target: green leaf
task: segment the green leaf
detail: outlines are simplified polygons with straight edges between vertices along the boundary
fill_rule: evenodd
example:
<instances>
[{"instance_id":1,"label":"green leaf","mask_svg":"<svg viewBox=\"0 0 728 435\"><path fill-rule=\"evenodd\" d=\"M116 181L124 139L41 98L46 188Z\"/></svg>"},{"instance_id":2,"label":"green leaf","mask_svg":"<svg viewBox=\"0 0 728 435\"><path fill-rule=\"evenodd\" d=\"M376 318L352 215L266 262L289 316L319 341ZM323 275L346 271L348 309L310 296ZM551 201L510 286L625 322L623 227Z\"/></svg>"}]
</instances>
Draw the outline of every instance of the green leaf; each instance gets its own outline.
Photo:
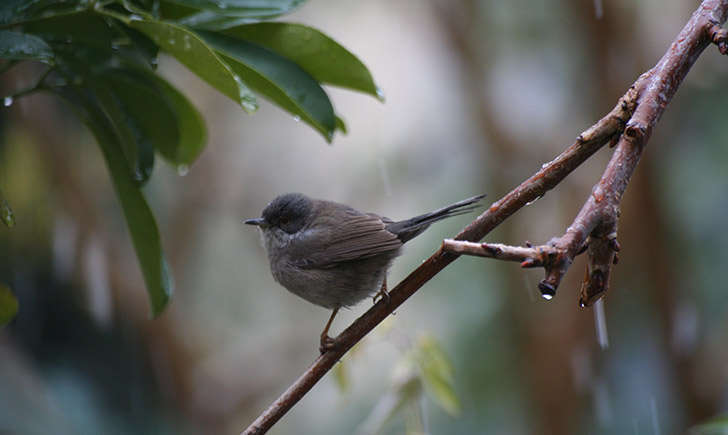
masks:
<instances>
[{"instance_id":1,"label":"green leaf","mask_svg":"<svg viewBox=\"0 0 728 435\"><path fill-rule=\"evenodd\" d=\"M192 71L228 97L237 102L248 112L253 112L258 108L255 96L234 71L203 41L195 33L175 24L158 21L136 19L128 21L130 26L146 34L164 50L172 55L183 64Z\"/></svg>"},{"instance_id":2,"label":"green leaf","mask_svg":"<svg viewBox=\"0 0 728 435\"><path fill-rule=\"evenodd\" d=\"M459 414L461 407L453 386L453 371L452 366L443 350L434 338L427 336L421 338L415 350L415 358L417 363L420 367L425 386L428 391L442 408L451 415L456 416Z\"/></svg>"},{"instance_id":3,"label":"green leaf","mask_svg":"<svg viewBox=\"0 0 728 435\"><path fill-rule=\"evenodd\" d=\"M15 224L15 219L14 214L9 204L2 194L2 191L0 191L0 219L8 228L12 228Z\"/></svg>"},{"instance_id":4,"label":"green leaf","mask_svg":"<svg viewBox=\"0 0 728 435\"><path fill-rule=\"evenodd\" d=\"M347 134L348 132L346 124L344 120L338 116L336 116L335 119L335 125L336 129L340 131L344 134Z\"/></svg>"},{"instance_id":5,"label":"green leaf","mask_svg":"<svg viewBox=\"0 0 728 435\"><path fill-rule=\"evenodd\" d=\"M33 59L47 62L52 60L54 56L53 51L43 39L32 35L10 31L0 31L0 59Z\"/></svg>"},{"instance_id":6,"label":"green leaf","mask_svg":"<svg viewBox=\"0 0 728 435\"><path fill-rule=\"evenodd\" d=\"M382 92L376 85L367 67L354 55L335 41L318 30L301 24L278 22L265 22L239 26L225 30L223 33L255 43L293 61L310 74L313 78L319 82L368 93L382 100L384 97Z\"/></svg>"},{"instance_id":7,"label":"green leaf","mask_svg":"<svg viewBox=\"0 0 728 435\"><path fill-rule=\"evenodd\" d=\"M107 119L94 96L85 94L79 89L66 88L56 91L74 105L80 116L97 140L110 172L113 184L120 201L137 255L150 299L153 315L159 315L167 304L171 295L173 286L161 245L160 237L155 219L136 181L132 176L128 168L123 151L109 119Z\"/></svg>"},{"instance_id":8,"label":"green leaf","mask_svg":"<svg viewBox=\"0 0 728 435\"><path fill-rule=\"evenodd\" d=\"M128 111L142 130L144 137L164 157L176 166L192 164L203 150L206 140L206 131L203 119L197 110L184 96L165 80L157 75L145 70L117 69L106 72L104 76L116 94L129 109Z\"/></svg>"},{"instance_id":9,"label":"green leaf","mask_svg":"<svg viewBox=\"0 0 728 435\"><path fill-rule=\"evenodd\" d=\"M164 158L177 165L189 165L195 161L204 148L207 140L207 134L204 120L199 112L189 100L175 88L160 76L148 73L148 78L155 83L159 92L176 115L179 132L179 143L171 144L167 142L158 142L157 149Z\"/></svg>"},{"instance_id":10,"label":"green leaf","mask_svg":"<svg viewBox=\"0 0 728 435\"><path fill-rule=\"evenodd\" d=\"M303 3L306 0L167 0L170 2L190 8L204 10L216 13L221 15L235 17L262 18L271 18L288 12Z\"/></svg>"},{"instance_id":11,"label":"green leaf","mask_svg":"<svg viewBox=\"0 0 728 435\"><path fill-rule=\"evenodd\" d=\"M1 283L0 284L0 327L4 326L10 322L17 314L19 306L17 298L15 296L8 287Z\"/></svg>"},{"instance_id":12,"label":"green leaf","mask_svg":"<svg viewBox=\"0 0 728 435\"><path fill-rule=\"evenodd\" d=\"M349 391L351 382L350 381L348 366L348 361L341 360L334 366L332 370L335 381L341 393L345 393Z\"/></svg>"},{"instance_id":13,"label":"green leaf","mask_svg":"<svg viewBox=\"0 0 728 435\"><path fill-rule=\"evenodd\" d=\"M26 32L42 37L54 50L56 57L56 64L63 68L72 70L76 74L84 75L90 72L98 71L121 64L132 64L140 67L151 68L156 57L158 48L152 41L143 34L124 25L119 21L102 17L96 13L83 12L69 15L54 16L23 25Z\"/></svg>"},{"instance_id":14,"label":"green leaf","mask_svg":"<svg viewBox=\"0 0 728 435\"><path fill-rule=\"evenodd\" d=\"M178 24L199 29L217 31L245 24L249 24L253 19L245 17L231 17L208 11L202 11L180 18L177 22Z\"/></svg>"},{"instance_id":15,"label":"green leaf","mask_svg":"<svg viewBox=\"0 0 728 435\"><path fill-rule=\"evenodd\" d=\"M94 77L92 87L102 109L110 122L126 161L128 169L134 180L141 184L145 183L151 175L154 163L154 150L149 135L150 129L140 124L149 120L149 116L163 119L165 114L170 116L158 126L156 131L164 131L167 124L171 123L173 128L165 130L176 133L174 116L165 111L165 106L159 107L156 94L134 83L126 83L121 88L111 73L100 76ZM155 108L148 113L135 103L144 99L148 100L150 107Z\"/></svg>"},{"instance_id":16,"label":"green leaf","mask_svg":"<svg viewBox=\"0 0 728 435\"><path fill-rule=\"evenodd\" d=\"M312 77L294 63L270 51L245 41L228 36L206 31L199 31L201 37L220 54L236 73L240 75L250 87L267 97L282 108L299 117L320 132L327 140L331 141L336 123L332 104L325 92Z\"/></svg>"},{"instance_id":17,"label":"green leaf","mask_svg":"<svg viewBox=\"0 0 728 435\"><path fill-rule=\"evenodd\" d=\"M85 2L58 0L2 0L0 3L0 25L5 26L47 17L53 15L67 13L76 10L86 8Z\"/></svg>"}]
</instances>

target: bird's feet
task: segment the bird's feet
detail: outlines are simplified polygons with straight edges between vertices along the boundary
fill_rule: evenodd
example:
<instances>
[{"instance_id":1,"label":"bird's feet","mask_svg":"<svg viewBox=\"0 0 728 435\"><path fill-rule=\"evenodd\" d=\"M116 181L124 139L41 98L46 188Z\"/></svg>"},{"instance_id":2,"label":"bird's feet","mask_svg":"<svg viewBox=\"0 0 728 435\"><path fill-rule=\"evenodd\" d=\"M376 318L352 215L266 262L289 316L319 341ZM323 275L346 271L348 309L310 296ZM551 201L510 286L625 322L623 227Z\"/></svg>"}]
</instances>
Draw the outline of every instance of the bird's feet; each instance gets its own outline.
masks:
<instances>
[{"instance_id":1,"label":"bird's feet","mask_svg":"<svg viewBox=\"0 0 728 435\"><path fill-rule=\"evenodd\" d=\"M334 338L332 338L326 334L322 334L320 338L320 343L319 350L321 354L323 354L330 350L332 350L336 348L336 342Z\"/></svg>"},{"instance_id":2,"label":"bird's feet","mask_svg":"<svg viewBox=\"0 0 728 435\"><path fill-rule=\"evenodd\" d=\"M386 278L383 282L381 287L379 291L372 297L374 305L375 303L376 305L378 297L379 298L383 298L381 299L385 301L385 303L389 303L390 297L389 293L387 289Z\"/></svg>"}]
</instances>

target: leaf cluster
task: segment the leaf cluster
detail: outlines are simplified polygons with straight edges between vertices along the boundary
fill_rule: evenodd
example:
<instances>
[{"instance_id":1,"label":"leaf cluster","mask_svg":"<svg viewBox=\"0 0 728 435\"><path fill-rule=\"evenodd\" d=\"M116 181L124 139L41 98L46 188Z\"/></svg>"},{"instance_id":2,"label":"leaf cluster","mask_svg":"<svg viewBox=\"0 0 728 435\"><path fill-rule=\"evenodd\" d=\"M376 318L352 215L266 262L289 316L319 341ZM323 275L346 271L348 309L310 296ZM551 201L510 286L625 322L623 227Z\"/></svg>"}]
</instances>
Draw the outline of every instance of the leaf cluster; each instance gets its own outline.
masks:
<instances>
[{"instance_id":1,"label":"leaf cluster","mask_svg":"<svg viewBox=\"0 0 728 435\"><path fill-rule=\"evenodd\" d=\"M300 5L303 0L3 0L0 6L0 71L5 72L19 62L32 61L48 65L36 85L5 98L4 104L9 107L17 97L39 90L50 91L68 102L95 137L104 157L125 216L149 294L154 315L162 312L172 292L172 283L162 249L157 225L141 189L151 175L156 161L160 157L185 172L204 149L207 134L202 115L181 92L156 72L158 55L162 52L172 56L214 88L240 105L248 113L258 108L258 98L263 97L312 127L330 142L336 130L346 131L322 85L329 84L382 97L368 70L354 55L322 32L305 25L271 20L287 13ZM3 201L3 216L12 215L9 206Z\"/></svg>"}]
</instances>

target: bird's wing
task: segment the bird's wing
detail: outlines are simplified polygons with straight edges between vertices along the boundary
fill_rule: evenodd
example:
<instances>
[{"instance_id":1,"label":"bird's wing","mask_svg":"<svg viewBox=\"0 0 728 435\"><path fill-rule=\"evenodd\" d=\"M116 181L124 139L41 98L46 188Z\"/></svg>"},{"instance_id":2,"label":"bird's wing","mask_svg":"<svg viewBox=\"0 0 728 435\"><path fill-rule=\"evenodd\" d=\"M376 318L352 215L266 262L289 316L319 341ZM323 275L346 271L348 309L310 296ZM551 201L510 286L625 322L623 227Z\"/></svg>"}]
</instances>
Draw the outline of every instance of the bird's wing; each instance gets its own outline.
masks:
<instances>
[{"instance_id":1,"label":"bird's wing","mask_svg":"<svg viewBox=\"0 0 728 435\"><path fill-rule=\"evenodd\" d=\"M326 240L314 249L309 249L301 266L309 268L324 268L333 267L342 262L367 258L383 253L397 250L403 244L396 235L386 230L385 225L389 220L373 214L364 214L350 209L336 218L337 231L328 231L329 237L317 237L318 241Z\"/></svg>"}]
</instances>

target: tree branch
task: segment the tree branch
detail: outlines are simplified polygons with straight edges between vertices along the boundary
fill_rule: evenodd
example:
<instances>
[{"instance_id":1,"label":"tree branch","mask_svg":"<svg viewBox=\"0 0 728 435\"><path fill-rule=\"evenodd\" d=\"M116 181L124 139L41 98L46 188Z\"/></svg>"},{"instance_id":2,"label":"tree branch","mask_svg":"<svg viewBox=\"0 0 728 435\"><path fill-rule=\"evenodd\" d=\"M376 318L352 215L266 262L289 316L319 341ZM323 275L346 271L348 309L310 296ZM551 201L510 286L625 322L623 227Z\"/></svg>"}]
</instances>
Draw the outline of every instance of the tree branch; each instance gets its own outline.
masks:
<instances>
[{"instance_id":1,"label":"tree branch","mask_svg":"<svg viewBox=\"0 0 728 435\"><path fill-rule=\"evenodd\" d=\"M614 258L616 229L620 200L655 124L690 68L704 49L717 38L715 27L725 22L728 11L728 0L705 0L692 16L663 57L654 68L642 75L622 97L611 112L579 136L575 142L551 162L492 205L455 237L455 241L478 241L522 207L545 194L606 143L616 144L616 149L601 179L572 224L564 235L551 241L544 249L549 260L541 264L547 267L547 276L540 285L542 292L550 285L554 292L573 259L587 244L592 272L587 281L587 294L582 294L581 299L585 305L594 301L606 290L610 266ZM344 354L428 281L458 257L461 252L448 251L444 245L391 290L389 301L381 300L356 320L335 339L334 348L319 356L307 370L244 431L244 435L261 434L266 432L322 378ZM508 255L534 253L538 248L511 248ZM502 250L505 245L493 245Z\"/></svg>"},{"instance_id":2,"label":"tree branch","mask_svg":"<svg viewBox=\"0 0 728 435\"><path fill-rule=\"evenodd\" d=\"M563 236L553 239L543 246L518 252L525 255L520 260L524 267L544 266L546 277L538 284L544 298L551 299L575 256L586 250L589 258L586 275L580 292L579 303L581 307L589 306L607 292L611 266L615 261L619 246L616 240L617 221L619 216L621 199L655 125L692 65L703 50L711 43L717 43L721 52L725 43L724 31L715 28L725 21L728 10L728 1L713 0L703 2L654 68L641 77L646 81L644 91L639 97L637 106L617 144L615 151L600 180L592 189L592 193L571 225ZM450 242L443 244L443 248L453 251L483 256L481 252L491 246L486 244L480 250ZM516 252L513 246L502 252ZM508 259L500 255L491 257L499 259Z\"/></svg>"}]
</instances>

